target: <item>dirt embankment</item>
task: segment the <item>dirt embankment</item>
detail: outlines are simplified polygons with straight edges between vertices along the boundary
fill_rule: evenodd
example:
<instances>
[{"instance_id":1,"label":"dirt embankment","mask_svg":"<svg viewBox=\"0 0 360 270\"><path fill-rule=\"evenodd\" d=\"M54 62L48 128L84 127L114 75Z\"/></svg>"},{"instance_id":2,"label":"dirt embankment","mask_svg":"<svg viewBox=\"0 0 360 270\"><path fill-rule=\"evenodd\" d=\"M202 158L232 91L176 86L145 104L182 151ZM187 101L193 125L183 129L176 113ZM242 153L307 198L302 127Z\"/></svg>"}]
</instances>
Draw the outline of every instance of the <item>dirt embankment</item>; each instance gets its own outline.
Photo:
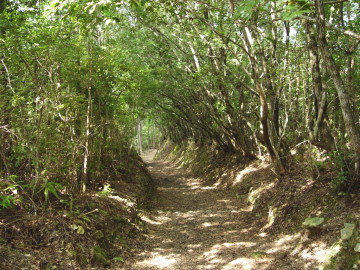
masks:
<instances>
[{"instance_id":1,"label":"dirt embankment","mask_svg":"<svg viewBox=\"0 0 360 270\"><path fill-rule=\"evenodd\" d=\"M50 269L61 269L65 270L80 269L100 269L107 268L120 269L125 261L132 256L133 250L142 245L145 227L143 222L139 217L140 211L147 208L147 204L152 196L152 187L151 178L140 159L133 157L128 160L126 165L117 168L117 174L107 180L97 189L93 189L82 195L59 194L61 199L53 198L48 202L37 202L37 215L30 211L20 208L4 209L0 211L0 269Z\"/></svg>"}]
</instances>

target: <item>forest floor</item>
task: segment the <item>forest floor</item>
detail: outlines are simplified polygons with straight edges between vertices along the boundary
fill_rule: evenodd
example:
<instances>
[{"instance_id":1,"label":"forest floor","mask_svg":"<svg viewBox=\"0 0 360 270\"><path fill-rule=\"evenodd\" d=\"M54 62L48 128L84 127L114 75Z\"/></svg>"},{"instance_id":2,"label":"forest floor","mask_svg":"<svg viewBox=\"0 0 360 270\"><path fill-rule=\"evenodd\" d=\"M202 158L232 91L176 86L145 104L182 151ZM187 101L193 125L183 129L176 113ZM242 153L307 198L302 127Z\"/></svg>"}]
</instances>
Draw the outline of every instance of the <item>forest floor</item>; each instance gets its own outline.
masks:
<instances>
[{"instance_id":1,"label":"forest floor","mask_svg":"<svg viewBox=\"0 0 360 270\"><path fill-rule=\"evenodd\" d=\"M72 199L66 194L61 195L62 201L54 199L40 207L37 216L18 208L4 209L0 213L0 269L66 270L71 269L162 270L314 270L339 270L360 269L360 253L356 247L360 244L360 197L358 193L343 194L334 191L332 180L337 175L327 166L320 167L316 178L311 178L311 170L305 166L307 161L299 159L289 163L287 175L277 176L266 158L244 162L224 156L209 149L201 150L198 159L180 155L174 156L168 155L162 160L155 160L156 149L147 151L142 157L147 169L139 158L126 164L116 177L112 178L106 183L110 188L99 191L95 190ZM314 231L301 224L309 217L323 217L325 222ZM354 225L355 231L345 240L341 239L341 232L347 225ZM203 158L206 150L212 159ZM185 147L181 153L192 155Z\"/></svg>"},{"instance_id":2,"label":"forest floor","mask_svg":"<svg viewBox=\"0 0 360 270\"><path fill-rule=\"evenodd\" d=\"M236 269L240 270L283 269L316 269L328 250L328 246L318 239L308 240L306 233L295 232L291 234L285 234L286 230L284 227L267 234L264 224L264 218L252 212L245 200L239 200L231 189L205 185L201 179L194 178L187 170L167 161L153 161L156 150L146 151L142 158L147 165L157 187L154 197L154 210L143 215L142 219L148 224L148 233L143 250L139 251L135 258L125 263L124 269L138 270L145 269L177 269L182 270L193 269Z\"/></svg>"},{"instance_id":3,"label":"forest floor","mask_svg":"<svg viewBox=\"0 0 360 270\"><path fill-rule=\"evenodd\" d=\"M146 209L146 204L152 200L152 181L148 171L141 160L136 155L130 155L123 159L122 166L116 163L112 164L117 175L112 175L105 179L102 189L93 187L85 193L72 195L65 192L58 194L59 198L52 197L46 201L41 201L40 192L36 204L36 215L24 201L21 206L4 209L0 208L0 270L7 270L51 270L105 269L112 268L119 269L127 258L132 256L132 250L142 245L144 237L144 222L139 218L140 209Z\"/></svg>"}]
</instances>

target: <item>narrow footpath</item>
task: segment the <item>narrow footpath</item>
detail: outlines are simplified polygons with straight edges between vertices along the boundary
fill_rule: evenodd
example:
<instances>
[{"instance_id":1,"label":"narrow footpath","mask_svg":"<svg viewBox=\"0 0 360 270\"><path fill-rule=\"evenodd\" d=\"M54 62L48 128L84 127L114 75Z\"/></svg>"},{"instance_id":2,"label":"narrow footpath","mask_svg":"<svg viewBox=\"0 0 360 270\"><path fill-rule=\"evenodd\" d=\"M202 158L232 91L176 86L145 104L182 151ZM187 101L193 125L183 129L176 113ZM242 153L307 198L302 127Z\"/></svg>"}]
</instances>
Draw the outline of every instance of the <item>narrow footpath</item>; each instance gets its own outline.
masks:
<instances>
[{"instance_id":1,"label":"narrow footpath","mask_svg":"<svg viewBox=\"0 0 360 270\"><path fill-rule=\"evenodd\" d=\"M266 234L256 227L250 212L240 206L240 201L236 199L232 192L201 185L200 180L194 178L184 169L163 161L153 161L155 150L145 153L143 157L157 185L154 202L154 214L142 217L148 223L149 233L145 242L145 250L139 252L134 262L128 262L124 269L134 270L169 269L174 270L231 269L243 270L282 269L302 269L295 265L291 266L280 252L284 243L275 243L269 244ZM271 248L275 252L272 255Z\"/></svg>"}]
</instances>

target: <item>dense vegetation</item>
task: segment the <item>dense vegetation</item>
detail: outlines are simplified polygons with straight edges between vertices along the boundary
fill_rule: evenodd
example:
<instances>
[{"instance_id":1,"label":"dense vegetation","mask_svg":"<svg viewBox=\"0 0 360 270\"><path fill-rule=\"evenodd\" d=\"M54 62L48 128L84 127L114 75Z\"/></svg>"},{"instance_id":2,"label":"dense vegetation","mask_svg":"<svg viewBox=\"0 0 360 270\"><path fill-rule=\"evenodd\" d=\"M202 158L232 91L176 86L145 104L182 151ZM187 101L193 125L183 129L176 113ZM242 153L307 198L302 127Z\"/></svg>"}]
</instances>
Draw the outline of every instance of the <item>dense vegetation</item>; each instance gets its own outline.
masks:
<instances>
[{"instance_id":1,"label":"dense vegetation","mask_svg":"<svg viewBox=\"0 0 360 270\"><path fill-rule=\"evenodd\" d=\"M278 174L286 173L288 161L294 156L306 159L317 174L319 156L337 168L335 187L347 190L356 186L360 173L360 132L359 117L360 93L359 52L360 36L359 3L351 0L330 1L318 0L287 1L283 0L218 1L128 0L37 0L0 0L0 207L5 208L17 206L36 214L37 208L51 199L59 198L59 194L78 194L97 187L120 171L127 169L129 157L145 148L155 147L166 137L176 144L192 141L197 145L212 145L223 152L246 159L253 159L260 155L268 154Z\"/></svg>"},{"instance_id":2,"label":"dense vegetation","mask_svg":"<svg viewBox=\"0 0 360 270\"><path fill-rule=\"evenodd\" d=\"M313 158L314 148L326 151L338 167L341 180L346 181L359 175L360 136L359 131L359 81L358 54L359 36L355 31L359 26L358 4L351 1L326 2L322 1L231 1L1 1L1 136L1 153L0 166L2 178L7 184L3 188L1 204L5 207L13 203L14 197L3 190L27 188L31 200L39 190L55 192L61 186L71 191L85 191L86 186L96 182L110 172L108 167L115 159L119 163L135 142L134 138L142 119L149 116L146 140L150 146L158 142L157 126L166 137L177 143L193 139L197 144L212 143L224 151L252 158L259 154L268 153L279 173L284 172L291 149L302 150L303 154Z\"/></svg>"}]
</instances>

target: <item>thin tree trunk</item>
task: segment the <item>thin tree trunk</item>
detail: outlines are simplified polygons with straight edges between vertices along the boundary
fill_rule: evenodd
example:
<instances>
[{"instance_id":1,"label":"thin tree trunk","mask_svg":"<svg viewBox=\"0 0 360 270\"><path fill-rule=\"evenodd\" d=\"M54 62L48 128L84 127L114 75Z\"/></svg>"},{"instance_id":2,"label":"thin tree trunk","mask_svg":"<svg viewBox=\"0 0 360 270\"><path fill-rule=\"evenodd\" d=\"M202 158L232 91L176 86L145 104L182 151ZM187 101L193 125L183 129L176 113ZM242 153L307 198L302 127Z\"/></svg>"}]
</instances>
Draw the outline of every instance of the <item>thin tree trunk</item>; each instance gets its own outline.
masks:
<instances>
[{"instance_id":1,"label":"thin tree trunk","mask_svg":"<svg viewBox=\"0 0 360 270\"><path fill-rule=\"evenodd\" d=\"M140 156L143 152L142 141L142 122L139 118L137 126L137 133L138 145L138 149Z\"/></svg>"},{"instance_id":2,"label":"thin tree trunk","mask_svg":"<svg viewBox=\"0 0 360 270\"><path fill-rule=\"evenodd\" d=\"M88 94L87 109L86 120L85 141L84 148L83 168L82 172L81 185L81 191L84 192L86 191L86 185L88 178L88 161L90 153L90 144L91 124L92 105L91 86L89 86L88 89Z\"/></svg>"},{"instance_id":3,"label":"thin tree trunk","mask_svg":"<svg viewBox=\"0 0 360 270\"><path fill-rule=\"evenodd\" d=\"M338 67L335 62L333 58L329 47L327 41L326 37L325 20L325 12L322 0L315 0L315 6L317 13L317 31L319 35L319 43L321 52L326 66L334 83L339 99L345 126L349 135L350 141L350 149L355 156L355 176L359 176L360 158L360 132L359 127L356 122L358 114L358 109L355 105L354 110L352 110L351 105L349 94L346 88Z\"/></svg>"},{"instance_id":4,"label":"thin tree trunk","mask_svg":"<svg viewBox=\"0 0 360 270\"><path fill-rule=\"evenodd\" d=\"M256 89L260 99L261 109L261 119L260 119L263 131L263 140L266 147L270 156L272 163L274 166L277 173L281 174L285 172L284 166L273 146L270 138L268 122L269 114L269 110L268 105L263 87L260 81L259 70L258 64L256 60L255 55L249 53L249 59L251 64L252 72L252 78L255 84ZM250 29L246 27L244 35L244 40L248 49L253 47L254 38L251 36Z\"/></svg>"},{"instance_id":5,"label":"thin tree trunk","mask_svg":"<svg viewBox=\"0 0 360 270\"><path fill-rule=\"evenodd\" d=\"M310 64L310 69L309 71L312 77L312 87L314 98L314 105L315 115L312 128L310 128L310 139L311 143L328 151L335 151L335 143L334 139L331 134L330 128L324 120L326 119L327 115L327 94L323 86L323 82L321 74L319 53L318 52L318 46L316 38L315 38L311 24L307 21L304 21L304 26L307 38L309 52Z\"/></svg>"}]
</instances>

